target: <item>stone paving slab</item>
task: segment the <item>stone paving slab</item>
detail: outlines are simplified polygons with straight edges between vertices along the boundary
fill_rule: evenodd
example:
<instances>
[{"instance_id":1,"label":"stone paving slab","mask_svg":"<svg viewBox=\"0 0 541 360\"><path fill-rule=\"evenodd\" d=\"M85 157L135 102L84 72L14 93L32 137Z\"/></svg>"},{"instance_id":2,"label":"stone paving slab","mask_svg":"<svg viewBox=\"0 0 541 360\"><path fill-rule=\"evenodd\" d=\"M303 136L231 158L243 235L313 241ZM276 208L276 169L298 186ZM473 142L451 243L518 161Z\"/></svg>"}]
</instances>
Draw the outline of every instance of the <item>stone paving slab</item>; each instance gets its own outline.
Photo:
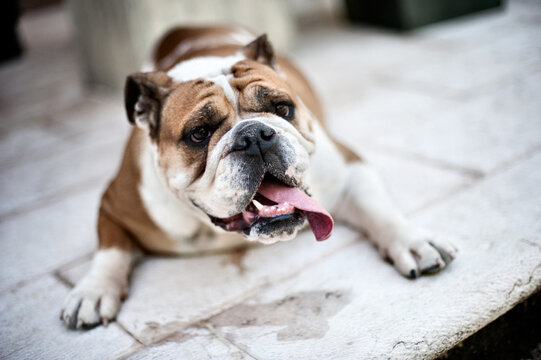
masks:
<instances>
[{"instance_id":1,"label":"stone paving slab","mask_svg":"<svg viewBox=\"0 0 541 360\"><path fill-rule=\"evenodd\" d=\"M537 40L541 35L540 17L541 7L540 2L531 2L518 0L500 9L495 9L422 28L414 32L414 36L426 39L424 46L441 48L442 52L434 52L398 67L390 68L383 72L377 70L380 76L397 84L406 82L409 88L428 91L436 96L468 98L492 89L513 83L518 78L525 78L533 72L538 72L541 67L540 46ZM521 11L528 7L528 12Z\"/></svg>"},{"instance_id":2,"label":"stone paving slab","mask_svg":"<svg viewBox=\"0 0 541 360\"><path fill-rule=\"evenodd\" d=\"M0 87L0 115L1 123L10 126L38 117L47 117L53 112L78 100L85 94L79 80L76 58L74 50L71 46L52 46L44 50L30 49L21 60L5 64L0 69L0 78L5 85ZM47 76L44 76L44 71L47 71ZM7 118L11 121L6 122Z\"/></svg>"},{"instance_id":3,"label":"stone paving slab","mask_svg":"<svg viewBox=\"0 0 541 360\"><path fill-rule=\"evenodd\" d=\"M453 264L442 273L411 281L397 275L391 267L380 260L377 252L364 242L355 243L305 270L296 277L266 289L244 302L210 319L209 323L223 336L257 358L282 359L293 353L296 359L311 359L315 357L329 359L430 359L442 353L502 314L541 286L541 230L538 225L541 214L541 152L439 205L435 209L418 215L415 220L453 237L461 251ZM515 186L520 178L521 187Z\"/></svg>"},{"instance_id":4,"label":"stone paving slab","mask_svg":"<svg viewBox=\"0 0 541 360\"><path fill-rule=\"evenodd\" d=\"M0 169L19 163L25 159L31 158L45 148L54 147L61 139L57 132L47 128L46 126L36 126L19 128L14 131L8 131L11 130L2 128L0 146Z\"/></svg>"},{"instance_id":5,"label":"stone paving slab","mask_svg":"<svg viewBox=\"0 0 541 360\"><path fill-rule=\"evenodd\" d=\"M28 210L47 199L58 197L59 194L82 186L99 182L105 185L118 167L124 141L109 141L105 140L100 144L85 145L78 147L70 146L70 151L59 153L35 163L27 162L3 171L0 175L0 182L2 186L0 193L3 201L0 205L0 215L5 215L14 212L19 212L23 209Z\"/></svg>"},{"instance_id":6,"label":"stone paving slab","mask_svg":"<svg viewBox=\"0 0 541 360\"><path fill-rule=\"evenodd\" d=\"M512 85L473 99L462 105L439 112L429 121L419 121L411 123L407 127L388 131L372 139L375 147L392 149L394 153L406 153L486 174L541 145L541 103L536 99L541 79L541 62L539 71L527 78L517 81Z\"/></svg>"},{"instance_id":7,"label":"stone paving slab","mask_svg":"<svg viewBox=\"0 0 541 360\"><path fill-rule=\"evenodd\" d=\"M50 197L57 197L68 189L79 186L90 181L101 181L104 185L113 176L120 163L124 146L130 129L121 106L113 106L89 96L89 97L51 115L54 119L45 126L26 127L18 131L9 131L2 146L11 146L6 161L0 164L2 171L0 181L3 185L0 191L3 200L0 206L0 216L28 207ZM36 142L31 142L32 138L26 137L23 142L21 136L30 134L38 138Z\"/></svg>"},{"instance_id":8,"label":"stone paving slab","mask_svg":"<svg viewBox=\"0 0 541 360\"><path fill-rule=\"evenodd\" d=\"M97 139L98 135L104 136L107 135L113 137L120 138L128 134L131 127L127 118L125 110L121 90L108 93L101 93L97 92L90 94L68 106L64 107L61 111L57 111L54 116L55 124L61 125L64 133L73 135L77 137L77 142L91 142Z\"/></svg>"},{"instance_id":9,"label":"stone paving slab","mask_svg":"<svg viewBox=\"0 0 541 360\"><path fill-rule=\"evenodd\" d=\"M103 184L96 184L89 189L68 197L64 200L0 222L0 260L2 264L2 270L0 274L0 290L6 290L18 283L52 271L61 266L85 255L89 254L97 247L96 232L97 211Z\"/></svg>"},{"instance_id":10,"label":"stone paving slab","mask_svg":"<svg viewBox=\"0 0 541 360\"><path fill-rule=\"evenodd\" d=\"M148 257L137 266L132 274L130 294L116 320L145 345L162 339L190 325L219 312L250 295L262 287L289 276L358 238L358 234L343 227L337 227L329 241L317 243L311 233L305 232L298 236L294 241L249 249L245 252L220 255L185 258L176 257L172 258ZM59 273L74 285L86 272L89 265L86 263Z\"/></svg>"},{"instance_id":11,"label":"stone paving slab","mask_svg":"<svg viewBox=\"0 0 541 360\"><path fill-rule=\"evenodd\" d=\"M329 123L332 132L339 138L354 148L365 148L388 152L391 155L426 162L432 165L445 167L462 172L467 175L479 176L485 174L541 145L541 106L537 98L538 87L541 80L541 67L540 70L523 79L518 79L512 84L478 96L469 101L443 101L426 95L411 93L394 89L382 89L375 87L366 90L366 96L360 96L360 102L345 105L330 113ZM356 131L351 131L351 123L355 123Z\"/></svg>"},{"instance_id":12,"label":"stone paving slab","mask_svg":"<svg viewBox=\"0 0 541 360\"><path fill-rule=\"evenodd\" d=\"M354 97L364 87L371 84L384 84L392 88L403 88L441 98L464 99L498 86L511 83L518 77L524 77L539 67L539 47L536 40L541 34L537 12L518 15L507 10L503 11L494 10L433 25L405 34L371 28L337 28L323 31L315 29L304 34L302 45L294 54L293 59L299 63L319 91L334 109L351 97L362 102L362 96ZM528 6L533 10L541 8L538 4ZM514 4L511 8L515 10L521 4Z\"/></svg>"},{"instance_id":13,"label":"stone paving slab","mask_svg":"<svg viewBox=\"0 0 541 360\"><path fill-rule=\"evenodd\" d=\"M431 123L443 114L456 111L457 107L464 106L462 102L435 98L429 95L396 88L387 88L380 85L369 84L360 87L345 96L350 96L351 100L335 108L328 109L328 127L330 132L343 142L362 153L364 149L370 150L384 142L387 137L407 131L413 132L417 129ZM434 136L435 143L438 137ZM408 139L403 141L407 144Z\"/></svg>"},{"instance_id":14,"label":"stone paving slab","mask_svg":"<svg viewBox=\"0 0 541 360\"><path fill-rule=\"evenodd\" d=\"M2 134L0 148L2 152L0 156L0 168L4 173L27 163L37 167L36 163L41 162L45 163L61 156L78 156L75 151L82 147L88 149L88 153L99 151L109 143L113 143L119 146L118 150L105 159L110 164L119 164L122 154L121 150L128 136L130 126L120 105L114 106L102 101L98 100L92 95L69 106L60 111L56 111L48 115L48 119L34 118L32 122L20 124L0 126ZM96 150L91 149L96 146Z\"/></svg>"},{"instance_id":15,"label":"stone paving slab","mask_svg":"<svg viewBox=\"0 0 541 360\"><path fill-rule=\"evenodd\" d=\"M207 329L199 327L191 327L178 334L173 335L167 339L153 345L144 348L137 352L122 358L128 360L148 360L157 359L162 360L191 359L195 360L202 359L228 359L235 360L254 359L253 357L236 347L226 340L217 338L214 334Z\"/></svg>"},{"instance_id":16,"label":"stone paving slab","mask_svg":"<svg viewBox=\"0 0 541 360\"><path fill-rule=\"evenodd\" d=\"M297 63L320 95L324 105L330 116L343 105L351 103L363 103L367 90L377 85L382 85L382 80L388 79L382 75L395 73L391 69L401 69L407 64L412 67L424 59L447 55L446 49L439 46L427 46L423 38L403 36L396 33L368 28L364 28L360 31L351 27L340 27L335 29L312 30L303 35L303 41L301 45L292 55L293 62ZM394 99L390 96L388 100L401 100Z\"/></svg>"},{"instance_id":17,"label":"stone paving slab","mask_svg":"<svg viewBox=\"0 0 541 360\"><path fill-rule=\"evenodd\" d=\"M389 192L391 197L401 211L407 214L417 211L428 205L473 182L475 179L470 176L446 169L428 165L413 159L399 158L371 148L367 145L362 144L355 147L363 157L367 164L371 165L376 169Z\"/></svg>"},{"instance_id":18,"label":"stone paving slab","mask_svg":"<svg viewBox=\"0 0 541 360\"><path fill-rule=\"evenodd\" d=\"M341 84L342 88L339 92L331 87L320 90L327 115L327 127L338 137L354 145L371 142L378 138L383 137L400 129L406 128L434 120L439 114L451 111L463 103L453 100L435 98L429 94L425 94L405 89L389 87L378 83L369 82L362 84ZM348 135L340 137L343 133Z\"/></svg>"},{"instance_id":19,"label":"stone paving slab","mask_svg":"<svg viewBox=\"0 0 541 360\"><path fill-rule=\"evenodd\" d=\"M87 331L71 331L60 325L58 306L63 302L68 290L65 285L59 282L50 275L33 282L0 294L0 318L2 325L0 329L0 358L7 359L112 359L138 344L116 324L111 324L106 328L100 327Z\"/></svg>"},{"instance_id":20,"label":"stone paving slab","mask_svg":"<svg viewBox=\"0 0 541 360\"><path fill-rule=\"evenodd\" d=\"M518 39L511 38L494 41L485 46L466 51L458 51L450 57L448 53L434 55L432 57L420 59L418 63L405 68L395 69L380 75L384 78L402 83L407 83L413 88L417 88L444 97L457 97L465 99L477 93L485 92L512 82L517 78L526 77L530 73L539 71L541 67L541 60L538 46L534 46L531 41L522 42ZM541 35L540 27L532 27L536 34Z\"/></svg>"},{"instance_id":21,"label":"stone paving slab","mask_svg":"<svg viewBox=\"0 0 541 360\"><path fill-rule=\"evenodd\" d=\"M464 49L470 49L491 44L503 39L519 40L518 45L525 45L520 43L520 39L526 40L530 45L536 42L535 31L525 31L525 29L534 30L529 26L535 26L541 19L541 5L535 0L513 0L512 4L508 3L504 6L438 23L415 30L415 35L424 37L430 43L436 44L443 42L447 45L451 45Z\"/></svg>"}]
</instances>

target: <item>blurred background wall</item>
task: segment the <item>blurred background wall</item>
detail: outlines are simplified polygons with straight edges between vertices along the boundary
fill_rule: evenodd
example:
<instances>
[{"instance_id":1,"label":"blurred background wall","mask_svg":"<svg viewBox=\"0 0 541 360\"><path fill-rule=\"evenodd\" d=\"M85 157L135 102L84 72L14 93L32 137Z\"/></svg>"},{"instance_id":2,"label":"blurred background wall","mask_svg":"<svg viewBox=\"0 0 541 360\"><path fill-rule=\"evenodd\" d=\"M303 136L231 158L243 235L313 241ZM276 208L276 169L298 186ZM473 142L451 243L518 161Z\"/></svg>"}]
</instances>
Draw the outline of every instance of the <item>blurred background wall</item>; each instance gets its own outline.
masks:
<instances>
[{"instance_id":1,"label":"blurred background wall","mask_svg":"<svg viewBox=\"0 0 541 360\"><path fill-rule=\"evenodd\" d=\"M102 84L117 88L123 84L126 74L133 71L137 71L148 57L156 40L172 27L181 24L186 25L209 24L238 24L258 34L267 33L278 50L286 52L295 45L298 21L307 22L338 17L342 7L342 2L337 0L152 0L69 0L69 6L72 14L81 55L84 77L89 84Z\"/></svg>"},{"instance_id":2,"label":"blurred background wall","mask_svg":"<svg viewBox=\"0 0 541 360\"><path fill-rule=\"evenodd\" d=\"M316 24L345 21L409 30L433 22L500 5L502 0L275 0L64 0L70 11L80 56L81 74L87 86L102 86L118 89L123 86L126 74L140 70L159 37L172 27L180 25L217 24L234 24L242 26L257 34L267 33L276 49L287 54L295 46L299 28ZM40 6L63 1L57 0L21 0L17 3L22 13Z\"/></svg>"}]
</instances>

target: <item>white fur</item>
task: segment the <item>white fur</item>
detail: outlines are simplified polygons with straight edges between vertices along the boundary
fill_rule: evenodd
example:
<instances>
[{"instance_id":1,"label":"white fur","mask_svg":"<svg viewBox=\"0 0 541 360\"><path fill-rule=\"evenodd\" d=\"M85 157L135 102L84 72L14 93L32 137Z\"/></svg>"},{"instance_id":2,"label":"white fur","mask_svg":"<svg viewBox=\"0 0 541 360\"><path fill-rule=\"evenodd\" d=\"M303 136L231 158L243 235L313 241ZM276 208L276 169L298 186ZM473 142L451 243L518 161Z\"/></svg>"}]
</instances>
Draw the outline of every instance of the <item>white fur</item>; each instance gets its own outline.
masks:
<instances>
[{"instance_id":1,"label":"white fur","mask_svg":"<svg viewBox=\"0 0 541 360\"><path fill-rule=\"evenodd\" d=\"M124 280L124 274L128 273L131 266L132 254L128 252L115 248L110 248L98 250L94 256L91 270L88 274L88 277L92 279L112 278L111 280L118 283L122 283Z\"/></svg>"},{"instance_id":2,"label":"white fur","mask_svg":"<svg viewBox=\"0 0 541 360\"><path fill-rule=\"evenodd\" d=\"M140 159L141 175L141 181L139 191L144 206L154 223L167 235L168 239L140 239L147 247L152 248L154 244L168 243L172 240L174 244L167 252L189 253L209 251L237 246L243 243L242 237L237 234L231 233L223 234L219 239L214 236L214 232L224 232L210 223L208 216L193 206L180 190L185 188L189 182L188 175L182 171L171 175L168 180L160 169L157 162L157 148L147 138L142 150ZM173 190L178 190L176 196ZM213 227L215 231L210 231ZM169 186L174 187L170 190Z\"/></svg>"},{"instance_id":3,"label":"white fur","mask_svg":"<svg viewBox=\"0 0 541 360\"><path fill-rule=\"evenodd\" d=\"M246 58L241 52L235 55L224 57L202 57L188 60L179 64L170 70L167 75L176 81L188 81L200 78L210 81L221 87L227 99L236 110L238 107L238 100L236 91L231 86L229 82L232 77L231 72L231 67L238 62Z\"/></svg>"},{"instance_id":4,"label":"white fur","mask_svg":"<svg viewBox=\"0 0 541 360\"><path fill-rule=\"evenodd\" d=\"M315 141L315 150L311 157L310 161L309 176L307 180L309 182L312 195L323 207L329 211L336 208L340 203L340 199L343 190L346 184L347 172L344 158L326 134L319 123L315 121L313 124Z\"/></svg>"},{"instance_id":5,"label":"white fur","mask_svg":"<svg viewBox=\"0 0 541 360\"><path fill-rule=\"evenodd\" d=\"M131 270L132 262L132 254L128 252L115 248L98 250L94 257L90 271L77 285L70 293L65 302L62 312L62 320L69 325L71 321L76 321L73 325L77 327L96 324L103 321L107 322L115 317L118 311L122 297L128 294L128 275Z\"/></svg>"},{"instance_id":6,"label":"white fur","mask_svg":"<svg viewBox=\"0 0 541 360\"><path fill-rule=\"evenodd\" d=\"M158 151L155 145L146 139L142 149L140 161L141 175L141 182L139 186L139 191L144 205L154 223L168 235L172 239L176 241L182 241L192 236L197 232L200 222L194 215L186 203L182 201L171 192L168 187L164 175L160 169L158 163ZM186 186L189 180L184 172L175 174L174 182L177 186L182 187Z\"/></svg>"},{"instance_id":7,"label":"white fur","mask_svg":"<svg viewBox=\"0 0 541 360\"><path fill-rule=\"evenodd\" d=\"M200 57L181 62L166 73L174 80L180 82L194 80L200 78L206 79L222 75L229 74L232 66L245 58L241 53L235 55L223 57L210 56L206 57Z\"/></svg>"},{"instance_id":8,"label":"white fur","mask_svg":"<svg viewBox=\"0 0 541 360\"><path fill-rule=\"evenodd\" d=\"M235 32L228 34L231 43L240 45L244 45L249 43L255 39L255 35L250 32L246 30L241 27L237 27Z\"/></svg>"},{"instance_id":9,"label":"white fur","mask_svg":"<svg viewBox=\"0 0 541 360\"><path fill-rule=\"evenodd\" d=\"M336 220L345 222L360 230L368 231L370 238L379 248L382 256L390 258L399 272L407 276L415 277L426 271L431 271L444 268L454 257L457 250L453 245L445 240L437 238L432 234L424 230L413 227L391 202L383 185L376 172L364 163L357 162L347 166L347 172L344 176L347 180L339 207L335 213Z\"/></svg>"},{"instance_id":10,"label":"white fur","mask_svg":"<svg viewBox=\"0 0 541 360\"><path fill-rule=\"evenodd\" d=\"M208 80L220 86L223 90L224 94L234 109L238 109L238 99L236 91L230 85L229 81L232 77L232 75L219 75L215 77L208 78Z\"/></svg>"}]
</instances>

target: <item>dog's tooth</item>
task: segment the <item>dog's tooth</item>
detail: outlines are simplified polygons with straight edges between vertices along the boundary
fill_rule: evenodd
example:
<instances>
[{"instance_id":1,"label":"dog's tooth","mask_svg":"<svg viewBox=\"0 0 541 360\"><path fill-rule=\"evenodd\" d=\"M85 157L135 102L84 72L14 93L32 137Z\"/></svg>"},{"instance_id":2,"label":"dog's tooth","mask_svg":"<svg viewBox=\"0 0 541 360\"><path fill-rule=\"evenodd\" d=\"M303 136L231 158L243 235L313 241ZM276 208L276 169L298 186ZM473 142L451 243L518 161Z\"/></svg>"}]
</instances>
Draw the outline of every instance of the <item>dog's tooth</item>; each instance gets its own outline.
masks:
<instances>
[{"instance_id":1,"label":"dog's tooth","mask_svg":"<svg viewBox=\"0 0 541 360\"><path fill-rule=\"evenodd\" d=\"M262 204L257 201L258 200L253 199L252 201L258 210L261 210L265 207Z\"/></svg>"}]
</instances>

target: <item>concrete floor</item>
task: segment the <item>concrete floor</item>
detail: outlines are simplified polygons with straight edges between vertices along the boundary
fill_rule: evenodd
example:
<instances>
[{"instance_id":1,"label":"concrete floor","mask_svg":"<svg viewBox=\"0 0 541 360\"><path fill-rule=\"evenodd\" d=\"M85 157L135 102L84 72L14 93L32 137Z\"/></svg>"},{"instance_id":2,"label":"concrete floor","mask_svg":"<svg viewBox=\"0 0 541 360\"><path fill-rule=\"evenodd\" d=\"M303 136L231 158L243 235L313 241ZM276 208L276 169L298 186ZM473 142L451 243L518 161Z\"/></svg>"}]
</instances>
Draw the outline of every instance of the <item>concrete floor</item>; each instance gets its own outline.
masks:
<instances>
[{"instance_id":1,"label":"concrete floor","mask_svg":"<svg viewBox=\"0 0 541 360\"><path fill-rule=\"evenodd\" d=\"M461 250L455 262L440 274L411 281L398 275L366 240L344 227L337 227L331 240L317 244L310 234L302 234L294 241L239 253L192 258L146 258L133 273L131 292L115 323L87 331L68 331L58 319L60 307L71 286L84 274L96 245L95 222L99 195L117 167L129 127L123 111L121 93L86 92L79 83L76 52L66 12L61 8L52 8L22 17L21 31L28 49L25 58L0 66L0 166L1 170L0 237L0 358L170 359L291 359L427 359L437 357L513 307L541 287L541 2L534 0L512 0L506 8L439 24L405 35L371 29L340 26L318 28L303 32L293 58L312 80L324 100L333 134L359 151L380 170L398 204L414 222L452 238Z\"/></svg>"}]
</instances>

